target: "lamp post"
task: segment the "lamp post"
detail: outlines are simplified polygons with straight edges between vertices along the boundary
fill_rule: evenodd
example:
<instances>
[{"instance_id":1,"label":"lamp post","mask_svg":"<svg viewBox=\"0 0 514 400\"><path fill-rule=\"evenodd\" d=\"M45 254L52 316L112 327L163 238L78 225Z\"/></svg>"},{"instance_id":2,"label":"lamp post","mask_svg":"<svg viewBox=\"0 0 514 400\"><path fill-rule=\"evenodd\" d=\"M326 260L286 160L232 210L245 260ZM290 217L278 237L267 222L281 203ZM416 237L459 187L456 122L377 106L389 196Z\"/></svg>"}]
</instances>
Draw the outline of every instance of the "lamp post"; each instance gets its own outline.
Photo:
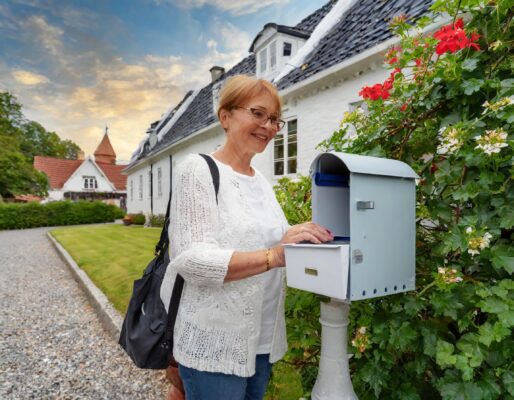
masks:
<instances>
[{"instance_id":1,"label":"lamp post","mask_svg":"<svg viewBox=\"0 0 514 400\"><path fill-rule=\"evenodd\" d=\"M347 329L349 321L349 311L350 303L332 299L329 303L321 302L320 318L320 322L322 326L321 347L321 352L318 376L312 392L312 400L358 400L353 388L350 376L349 367L349 357L347 353Z\"/></svg>"}]
</instances>

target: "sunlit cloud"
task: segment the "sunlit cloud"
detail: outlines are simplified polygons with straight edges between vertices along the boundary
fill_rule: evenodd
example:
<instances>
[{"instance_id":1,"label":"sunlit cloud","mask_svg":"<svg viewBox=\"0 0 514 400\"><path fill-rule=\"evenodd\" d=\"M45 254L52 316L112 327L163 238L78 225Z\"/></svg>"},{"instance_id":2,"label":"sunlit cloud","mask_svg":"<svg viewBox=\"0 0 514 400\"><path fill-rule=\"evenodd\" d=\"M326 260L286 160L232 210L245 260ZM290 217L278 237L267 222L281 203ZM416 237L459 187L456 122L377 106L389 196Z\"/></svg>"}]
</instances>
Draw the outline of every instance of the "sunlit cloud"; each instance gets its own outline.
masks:
<instances>
[{"instance_id":1,"label":"sunlit cloud","mask_svg":"<svg viewBox=\"0 0 514 400\"><path fill-rule=\"evenodd\" d=\"M16 81L24 85L38 85L50 82L46 76L28 71L22 70L12 70L12 75Z\"/></svg>"}]
</instances>

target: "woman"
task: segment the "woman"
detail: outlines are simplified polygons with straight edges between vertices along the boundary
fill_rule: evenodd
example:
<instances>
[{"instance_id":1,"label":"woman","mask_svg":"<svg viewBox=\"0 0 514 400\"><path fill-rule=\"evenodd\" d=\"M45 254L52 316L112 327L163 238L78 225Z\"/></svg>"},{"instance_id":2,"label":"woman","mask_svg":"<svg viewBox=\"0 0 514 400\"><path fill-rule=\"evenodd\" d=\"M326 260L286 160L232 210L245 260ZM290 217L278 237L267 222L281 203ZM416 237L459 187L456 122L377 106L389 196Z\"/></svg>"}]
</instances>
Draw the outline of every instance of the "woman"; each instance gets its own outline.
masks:
<instances>
[{"instance_id":1,"label":"woman","mask_svg":"<svg viewBox=\"0 0 514 400\"><path fill-rule=\"evenodd\" d=\"M287 349L284 312L285 274L284 244L305 241L319 243L333 240L332 234L319 225L307 223L290 227L268 182L250 163L254 155L262 152L285 123L279 119L281 112L281 100L275 87L269 82L252 77L240 75L229 79L220 95L218 118L227 135L225 144L212 154L220 173L219 193L217 199L207 163L198 155L190 155L181 164L177 172L173 193L170 223L170 262L161 292L164 304L168 304L175 273L182 274L185 283L175 327L173 352L183 381L187 400L222 399L232 400L262 399L271 373L271 364L282 358Z\"/></svg>"}]
</instances>

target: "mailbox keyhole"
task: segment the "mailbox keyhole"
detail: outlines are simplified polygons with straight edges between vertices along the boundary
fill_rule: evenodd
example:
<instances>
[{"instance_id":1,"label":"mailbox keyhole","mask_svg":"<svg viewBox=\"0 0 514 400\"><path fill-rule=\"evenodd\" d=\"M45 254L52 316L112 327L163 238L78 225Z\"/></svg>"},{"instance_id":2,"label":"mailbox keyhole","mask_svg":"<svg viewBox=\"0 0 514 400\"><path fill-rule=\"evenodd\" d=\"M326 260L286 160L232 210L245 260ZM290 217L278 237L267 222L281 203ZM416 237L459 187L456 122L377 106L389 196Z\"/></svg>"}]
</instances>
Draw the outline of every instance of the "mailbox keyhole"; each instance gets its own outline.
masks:
<instances>
[{"instance_id":1,"label":"mailbox keyhole","mask_svg":"<svg viewBox=\"0 0 514 400\"><path fill-rule=\"evenodd\" d=\"M385 286L384 292L388 293L386 292L388 292L388 288L386 287Z\"/></svg>"}]
</instances>

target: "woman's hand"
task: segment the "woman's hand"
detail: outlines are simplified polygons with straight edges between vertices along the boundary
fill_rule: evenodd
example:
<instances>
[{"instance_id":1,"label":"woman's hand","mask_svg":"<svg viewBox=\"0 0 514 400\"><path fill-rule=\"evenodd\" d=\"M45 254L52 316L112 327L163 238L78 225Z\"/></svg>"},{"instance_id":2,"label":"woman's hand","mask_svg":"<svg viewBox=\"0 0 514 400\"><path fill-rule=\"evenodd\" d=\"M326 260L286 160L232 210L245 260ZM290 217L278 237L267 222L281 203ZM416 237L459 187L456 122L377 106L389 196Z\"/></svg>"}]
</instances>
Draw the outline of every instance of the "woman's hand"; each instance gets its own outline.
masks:
<instances>
[{"instance_id":1,"label":"woman's hand","mask_svg":"<svg viewBox=\"0 0 514 400\"><path fill-rule=\"evenodd\" d=\"M306 222L306 223L295 225L288 229L288 230L284 235L279 245L272 248L272 260L271 265L272 267L283 266L285 265L285 257L283 245L297 243L307 241L316 244L332 241L334 238L333 234L328 230L320 225L310 222Z\"/></svg>"}]
</instances>

